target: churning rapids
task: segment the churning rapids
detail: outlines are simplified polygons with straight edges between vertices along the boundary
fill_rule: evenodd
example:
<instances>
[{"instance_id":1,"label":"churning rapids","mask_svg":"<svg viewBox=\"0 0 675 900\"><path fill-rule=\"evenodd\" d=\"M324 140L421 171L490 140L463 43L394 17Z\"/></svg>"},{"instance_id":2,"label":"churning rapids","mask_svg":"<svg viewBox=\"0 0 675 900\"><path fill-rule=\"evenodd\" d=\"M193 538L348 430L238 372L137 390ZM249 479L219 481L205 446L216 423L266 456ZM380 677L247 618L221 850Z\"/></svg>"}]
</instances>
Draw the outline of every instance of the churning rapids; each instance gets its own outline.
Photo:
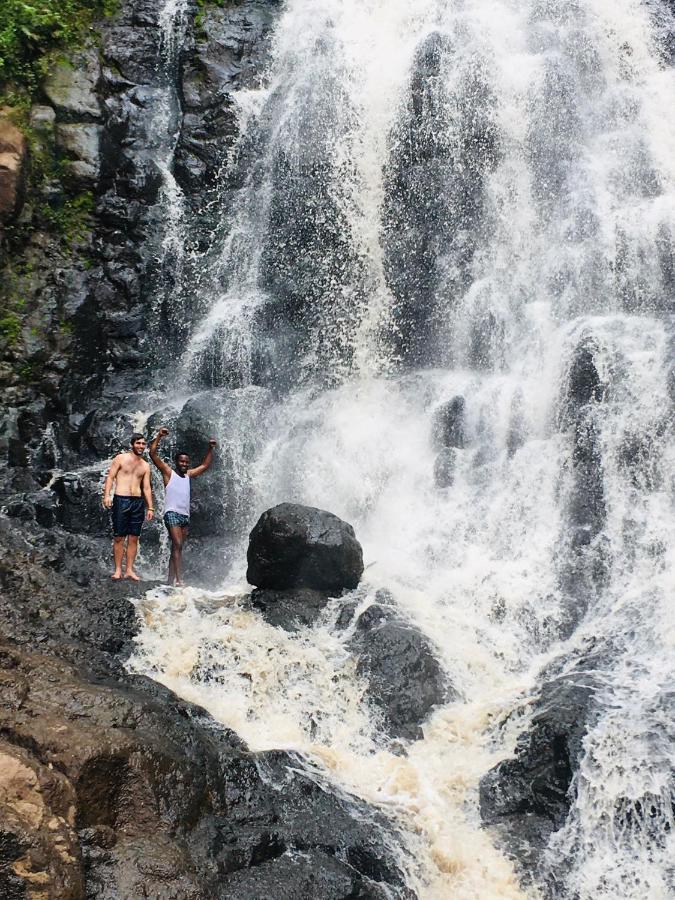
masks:
<instances>
[{"instance_id":1,"label":"churning rapids","mask_svg":"<svg viewBox=\"0 0 675 900\"><path fill-rule=\"evenodd\" d=\"M672 14L657 0L288 0L277 24L266 84L238 92L241 136L228 166L239 173L237 198L199 260L182 256L180 199L167 180L164 247L178 255L197 315L176 375L179 394L203 395L211 402L228 468L222 499L237 537L221 590L152 591L139 606L144 624L131 665L208 709L254 748L291 748L323 779L386 809L402 826L401 862L419 898L501 898L558 894L585 899L674 897L675 505L672 372L675 205L675 72L660 55ZM367 571L356 596L363 609L386 587L405 616L428 636L461 699L438 709L406 751L388 746L368 709L332 605L317 626L293 634L274 628L243 606L246 535L262 510L286 499L324 508L351 522L363 547ZM592 645L597 713L585 737L570 815L548 844L535 884L524 884L479 817L478 783L487 770L511 754L551 661L561 669ZM438 445L437 408L454 398L463 418L450 446Z\"/></svg>"}]
</instances>

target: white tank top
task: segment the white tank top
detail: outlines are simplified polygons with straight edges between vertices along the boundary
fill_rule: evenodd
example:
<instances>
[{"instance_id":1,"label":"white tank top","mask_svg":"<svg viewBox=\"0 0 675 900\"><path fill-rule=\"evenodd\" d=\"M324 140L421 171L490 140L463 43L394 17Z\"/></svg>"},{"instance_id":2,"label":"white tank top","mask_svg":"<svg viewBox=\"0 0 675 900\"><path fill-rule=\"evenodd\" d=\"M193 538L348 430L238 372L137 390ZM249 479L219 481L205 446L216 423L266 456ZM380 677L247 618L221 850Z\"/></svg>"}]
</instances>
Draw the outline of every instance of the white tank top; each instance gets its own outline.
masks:
<instances>
[{"instance_id":1,"label":"white tank top","mask_svg":"<svg viewBox=\"0 0 675 900\"><path fill-rule=\"evenodd\" d=\"M170 479L165 490L165 512L171 511L188 516L190 515L190 476L181 477L173 470Z\"/></svg>"}]
</instances>

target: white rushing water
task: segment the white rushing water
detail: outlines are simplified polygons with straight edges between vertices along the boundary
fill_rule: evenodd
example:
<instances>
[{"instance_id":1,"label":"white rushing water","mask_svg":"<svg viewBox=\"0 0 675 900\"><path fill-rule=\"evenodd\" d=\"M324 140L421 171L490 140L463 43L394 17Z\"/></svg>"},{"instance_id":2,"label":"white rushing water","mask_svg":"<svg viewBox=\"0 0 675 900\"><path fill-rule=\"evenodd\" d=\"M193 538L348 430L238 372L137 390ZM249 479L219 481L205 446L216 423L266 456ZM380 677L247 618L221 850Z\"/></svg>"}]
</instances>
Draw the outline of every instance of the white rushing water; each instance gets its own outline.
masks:
<instances>
[{"instance_id":1,"label":"white rushing water","mask_svg":"<svg viewBox=\"0 0 675 900\"><path fill-rule=\"evenodd\" d=\"M675 209L675 74L660 59L660 29L670 21L665 6L631 0L289 0L277 26L268 86L246 99L246 133L259 149L232 209L213 269L210 311L196 327L180 371L197 390L214 387L247 410L254 384L271 388L255 435L250 415L226 417L218 437L237 456L243 495L239 549L219 591L152 591L139 606L145 624L131 666L162 681L236 730L252 749L291 748L324 768L338 785L388 810L404 828L408 879L420 898L497 898L554 893L587 899L675 897L673 866L675 623L671 610L675 572L675 448L668 368L672 363ZM356 596L363 610L386 587L402 614L426 634L461 698L437 710L404 754L383 739L347 647L352 632L336 627L337 600L314 628L286 634L244 607L246 534L263 510L285 500L328 509L352 523L365 551L366 573ZM537 695L540 671L553 660L563 661L592 644L597 647L595 716L586 735L569 818L549 843L536 884L525 888L479 821L478 780L511 752L528 716L508 717ZM580 347L590 347L602 389L582 412L593 436L593 484L600 496L596 518L577 515L580 478L567 388ZM464 398L464 439L444 459L453 472L439 485L437 410L454 397Z\"/></svg>"}]
</instances>

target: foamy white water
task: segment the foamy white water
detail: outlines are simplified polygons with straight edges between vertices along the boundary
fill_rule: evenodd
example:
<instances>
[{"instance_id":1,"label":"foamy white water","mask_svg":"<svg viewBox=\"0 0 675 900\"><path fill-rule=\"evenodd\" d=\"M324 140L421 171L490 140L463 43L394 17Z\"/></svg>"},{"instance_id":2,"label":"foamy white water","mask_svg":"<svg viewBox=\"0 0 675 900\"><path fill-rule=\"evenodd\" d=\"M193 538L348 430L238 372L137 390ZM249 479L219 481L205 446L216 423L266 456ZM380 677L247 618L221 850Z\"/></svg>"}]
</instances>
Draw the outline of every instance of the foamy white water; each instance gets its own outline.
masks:
<instances>
[{"instance_id":1,"label":"foamy white water","mask_svg":"<svg viewBox=\"0 0 675 900\"><path fill-rule=\"evenodd\" d=\"M599 648L597 710L586 738L569 818L545 851L538 891L588 899L673 897L673 619L670 607L675 576L675 535L673 410L667 384L673 309L675 204L675 77L659 58L660 25L669 18L637 0L407 1L290 0L277 26L269 84L246 98L246 139L259 148L214 257L210 311L196 330L182 362L196 389L260 384L273 390L259 435L247 417L222 423L221 441L254 444L238 478L245 503L240 547L221 590L150 593L139 608L145 623L131 667L151 674L235 729L254 750L282 746L302 753L343 787L383 807L403 824L408 852L400 856L419 898L495 898L524 896L512 866L479 823L478 781L496 762L510 755L528 717L505 718L537 695L542 667L594 643ZM246 532L264 509L286 499L328 509L353 523L368 566L357 595L363 609L386 587L404 616L427 634L461 699L438 710L402 756L380 734L347 648L350 634L335 627L336 601L317 626L292 635L269 626L243 604ZM438 486L434 421L440 406L454 397L465 398L464 441L452 450L452 484ZM577 521L576 414L594 431L596 519ZM578 347L589 345L603 392L580 411L569 412L568 385ZM409 276L423 258L425 267L412 287Z\"/></svg>"}]
</instances>

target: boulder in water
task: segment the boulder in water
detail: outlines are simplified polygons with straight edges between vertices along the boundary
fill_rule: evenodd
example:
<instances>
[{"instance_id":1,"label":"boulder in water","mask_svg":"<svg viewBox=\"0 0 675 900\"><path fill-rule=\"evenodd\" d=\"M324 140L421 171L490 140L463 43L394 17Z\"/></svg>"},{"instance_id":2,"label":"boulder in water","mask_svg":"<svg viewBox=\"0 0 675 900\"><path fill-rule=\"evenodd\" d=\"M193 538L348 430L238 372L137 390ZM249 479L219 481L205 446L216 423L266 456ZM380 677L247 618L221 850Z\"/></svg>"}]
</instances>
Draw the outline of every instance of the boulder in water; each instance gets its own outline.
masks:
<instances>
[{"instance_id":1,"label":"boulder in water","mask_svg":"<svg viewBox=\"0 0 675 900\"><path fill-rule=\"evenodd\" d=\"M249 543L247 580L256 587L283 590L294 588L309 588L320 591L335 592L356 588L364 569L362 550L351 526L330 512L298 504L284 503L265 511L251 532Z\"/></svg>"},{"instance_id":2,"label":"boulder in water","mask_svg":"<svg viewBox=\"0 0 675 900\"><path fill-rule=\"evenodd\" d=\"M423 634L397 616L393 609L375 603L362 613L357 622L355 635L350 648L358 655L357 672L368 680L366 696L381 713L385 730L392 738L417 739L422 735L420 726L434 707L458 696L448 680L433 652L431 645Z\"/></svg>"}]
</instances>

